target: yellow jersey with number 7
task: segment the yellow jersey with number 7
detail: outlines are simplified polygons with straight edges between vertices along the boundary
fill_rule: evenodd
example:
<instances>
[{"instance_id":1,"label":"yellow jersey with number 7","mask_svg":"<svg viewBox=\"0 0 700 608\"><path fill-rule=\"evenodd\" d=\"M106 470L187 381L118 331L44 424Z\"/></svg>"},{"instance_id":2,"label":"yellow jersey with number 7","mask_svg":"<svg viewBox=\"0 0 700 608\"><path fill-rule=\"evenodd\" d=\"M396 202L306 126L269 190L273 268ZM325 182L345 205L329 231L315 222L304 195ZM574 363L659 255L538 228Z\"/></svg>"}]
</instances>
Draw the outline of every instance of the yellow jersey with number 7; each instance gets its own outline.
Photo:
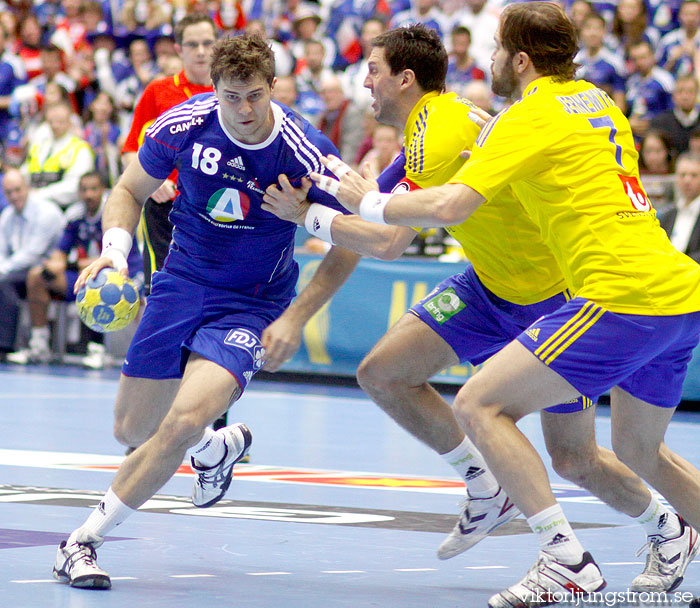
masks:
<instances>
[{"instance_id":1,"label":"yellow jersey with number 7","mask_svg":"<svg viewBox=\"0 0 700 608\"><path fill-rule=\"evenodd\" d=\"M511 186L528 214L539 226L544 241L556 258L573 295L586 298L613 312L646 315L677 315L700 310L700 266L673 247L657 220L655 212L640 183L637 154L628 120L605 92L584 81L558 82L550 77L541 77L529 84L521 99L489 121L481 131L470 159L449 182L465 183L489 200L506 186Z\"/></svg>"}]
</instances>

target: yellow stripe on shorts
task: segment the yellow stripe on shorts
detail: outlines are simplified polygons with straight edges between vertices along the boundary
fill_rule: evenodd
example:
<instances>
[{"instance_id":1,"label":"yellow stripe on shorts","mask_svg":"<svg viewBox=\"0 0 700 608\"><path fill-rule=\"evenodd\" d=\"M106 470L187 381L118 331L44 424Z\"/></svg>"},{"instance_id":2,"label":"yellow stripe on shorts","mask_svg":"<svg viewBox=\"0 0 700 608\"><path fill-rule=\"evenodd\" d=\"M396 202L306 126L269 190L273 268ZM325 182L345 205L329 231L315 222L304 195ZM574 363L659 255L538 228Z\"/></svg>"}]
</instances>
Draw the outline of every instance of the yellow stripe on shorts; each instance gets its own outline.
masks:
<instances>
[{"instance_id":1,"label":"yellow stripe on shorts","mask_svg":"<svg viewBox=\"0 0 700 608\"><path fill-rule=\"evenodd\" d=\"M534 352L544 363L548 365L577 339L591 327L601 317L605 310L592 302L587 302L582 308L551 336L540 345Z\"/></svg>"}]
</instances>

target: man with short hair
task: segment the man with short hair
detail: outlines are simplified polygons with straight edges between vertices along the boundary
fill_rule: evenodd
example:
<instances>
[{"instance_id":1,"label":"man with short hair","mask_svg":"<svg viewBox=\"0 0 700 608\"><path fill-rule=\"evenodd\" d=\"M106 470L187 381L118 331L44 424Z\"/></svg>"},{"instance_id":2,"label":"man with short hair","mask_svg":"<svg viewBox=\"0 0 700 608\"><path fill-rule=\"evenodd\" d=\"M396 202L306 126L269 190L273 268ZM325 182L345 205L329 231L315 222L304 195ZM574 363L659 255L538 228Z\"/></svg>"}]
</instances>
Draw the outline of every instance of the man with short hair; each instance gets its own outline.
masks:
<instances>
[{"instance_id":1,"label":"man with short hair","mask_svg":"<svg viewBox=\"0 0 700 608\"><path fill-rule=\"evenodd\" d=\"M59 238L65 222L60 210L54 203L31 196L29 186L24 176L18 169L8 168L2 180L2 187L9 204L0 214L0 315L2 319L0 326L0 355L14 350L18 321L20 297L24 297L26 279L29 269L47 255Z\"/></svg>"},{"instance_id":2,"label":"man with short hair","mask_svg":"<svg viewBox=\"0 0 700 608\"><path fill-rule=\"evenodd\" d=\"M77 587L110 588L110 576L95 563L95 552L107 533L145 503L178 469L187 454L196 474L192 500L200 508L218 503L230 485L234 465L247 453L253 437L242 422L215 431L207 427L237 400L255 373L266 364L276 370L299 346L303 325L336 291L353 270L359 256L341 248L331 247L304 291L293 301L299 266L293 259L295 224L281 220L261 209L263 191L283 173L296 185L311 170L322 170L320 155L338 152L328 139L294 113L271 101L271 90L274 85L274 55L262 38L244 35L219 41L212 52L211 75L215 93L198 95L161 115L147 131L136 159L131 162L110 195L103 214L103 255L83 271L76 282L76 290L102 268L112 266L126 273L126 258L144 201L179 164L179 194L172 209L173 241L163 269L154 276L151 295L125 360L115 407L115 436L124 444L141 446L126 458L98 508L59 546L54 567L54 578ZM341 212L335 199L316 188L308 194L312 200Z\"/></svg>"},{"instance_id":3,"label":"man with short hair","mask_svg":"<svg viewBox=\"0 0 700 608\"><path fill-rule=\"evenodd\" d=\"M698 81L693 74L679 77L675 81L672 98L673 107L652 118L650 124L651 128L660 130L670 137L677 154L688 150L690 133L700 125L700 107L698 97L699 90Z\"/></svg>"},{"instance_id":4,"label":"man with short hair","mask_svg":"<svg viewBox=\"0 0 700 608\"><path fill-rule=\"evenodd\" d=\"M594 559L580 544L552 493L545 468L534 447L515 425L524 415L582 395L592 400L610 389L613 448L619 459L662 494L684 519L663 518L661 529L672 519L681 536L653 540L661 554L670 542L679 546L657 564L659 570L680 572L693 558L700 545L695 527L700 526L700 472L663 443L666 427L680 399L685 370L700 337L700 266L670 245L641 186L633 137L628 121L606 93L583 81L573 81L578 35L562 9L551 2L535 2L507 5L501 17L492 63L493 93L518 100L483 126L469 161L444 185L402 194L382 194L334 158L323 161L341 176L338 182L312 172L312 181L335 192L339 201L373 223L412 226L454 225L469 218L504 187L511 186L528 214L539 227L544 241L559 264L573 297L567 303L532 323L461 388L453 404L457 420L483 456L501 486L526 517L542 548L537 562L522 580L488 600L491 608L533 607L567 598L581 598L606 586ZM638 590L654 589L658 579L652 570L638 582ZM641 515L654 521L651 510Z\"/></svg>"},{"instance_id":5,"label":"man with short hair","mask_svg":"<svg viewBox=\"0 0 700 608\"><path fill-rule=\"evenodd\" d=\"M546 247L534 222L523 213L522 205L507 185L466 221L446 228L461 245L471 265L462 273L446 279L398 321L363 360L357 372L359 385L398 423L437 452L467 484L467 502L454 529L438 549L438 558L447 559L462 553L518 514L476 447L461 430L448 403L427 382L445 368L462 363L481 364L541 317L556 310L571 298L556 260ZM400 161L405 172L394 189L395 193L445 184L464 163L459 154L464 146L472 149L479 130L469 117L476 107L452 93L442 94L447 63L446 51L436 33L417 25L389 31L374 40L365 85L373 92L375 119L404 129L405 155ZM556 472L592 492L614 508L636 519L645 531L653 550L646 568L632 583L633 591L644 585L662 591L672 588L683 571L660 571L658 565L686 539L680 522L612 452L595 444L595 409L590 399L579 397L548 408L540 416L546 444ZM416 232L404 226L379 226L353 215L328 215L323 208L310 206L301 195L271 187L266 196L266 208L305 227L315 235L325 235L332 242L381 259L394 259L405 250ZM400 178L390 179L397 163L378 178L382 191L389 191ZM665 553L658 551L659 520L670 524L662 533Z\"/></svg>"},{"instance_id":6,"label":"man with short hair","mask_svg":"<svg viewBox=\"0 0 700 608\"><path fill-rule=\"evenodd\" d=\"M659 220L662 227L667 233L674 247L700 263L700 156L687 152L680 155L676 161L675 182L678 195L674 205L660 216Z\"/></svg>"}]
</instances>

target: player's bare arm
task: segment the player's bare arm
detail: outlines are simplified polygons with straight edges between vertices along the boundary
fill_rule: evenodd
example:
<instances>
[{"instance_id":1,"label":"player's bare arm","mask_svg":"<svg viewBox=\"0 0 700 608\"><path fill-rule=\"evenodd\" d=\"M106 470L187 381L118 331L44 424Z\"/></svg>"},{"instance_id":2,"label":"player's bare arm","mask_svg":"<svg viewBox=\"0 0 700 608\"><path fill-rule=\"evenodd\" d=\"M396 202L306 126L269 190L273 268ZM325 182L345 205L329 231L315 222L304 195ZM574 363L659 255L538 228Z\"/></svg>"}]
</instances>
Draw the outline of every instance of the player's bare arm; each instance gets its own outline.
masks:
<instances>
[{"instance_id":1,"label":"player's bare arm","mask_svg":"<svg viewBox=\"0 0 700 608\"><path fill-rule=\"evenodd\" d=\"M440 227L460 224L473 214L486 199L467 185L456 183L414 191L404 194L384 194L369 188L369 182L336 157L321 157L321 162L338 177L338 179L312 172L309 176L320 188L332 194L348 209L359 214L363 218L376 223L418 227Z\"/></svg>"},{"instance_id":2,"label":"player's bare arm","mask_svg":"<svg viewBox=\"0 0 700 608\"><path fill-rule=\"evenodd\" d=\"M359 260L359 255L340 247L334 246L327 253L309 283L281 316L262 332L261 342L265 349L265 371L275 371L297 351L300 345L303 327L320 308L332 297L353 271Z\"/></svg>"},{"instance_id":3,"label":"player's bare arm","mask_svg":"<svg viewBox=\"0 0 700 608\"><path fill-rule=\"evenodd\" d=\"M144 169L136 158L128 166L111 193L105 205L102 218L103 234L114 227L132 236L138 224L143 204L146 199L161 184L163 180L150 176ZM83 269L76 281L74 291L77 292L85 283L89 277L93 277L104 267L114 267L127 277L126 258L131 245L124 240L119 249L123 255L104 255L105 251L103 242L103 255ZM127 253L122 253L125 248Z\"/></svg>"}]
</instances>

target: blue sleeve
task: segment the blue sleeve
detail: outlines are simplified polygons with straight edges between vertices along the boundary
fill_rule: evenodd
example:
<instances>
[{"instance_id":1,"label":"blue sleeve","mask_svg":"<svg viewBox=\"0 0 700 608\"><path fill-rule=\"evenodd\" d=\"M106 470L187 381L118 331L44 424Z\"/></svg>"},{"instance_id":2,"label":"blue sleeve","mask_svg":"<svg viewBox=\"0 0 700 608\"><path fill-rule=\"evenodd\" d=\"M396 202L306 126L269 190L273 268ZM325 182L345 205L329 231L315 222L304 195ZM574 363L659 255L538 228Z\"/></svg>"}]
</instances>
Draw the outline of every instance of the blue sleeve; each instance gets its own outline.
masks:
<instances>
[{"instance_id":1,"label":"blue sleeve","mask_svg":"<svg viewBox=\"0 0 700 608\"><path fill-rule=\"evenodd\" d=\"M169 176L175 167L178 150L175 148L146 134L143 143L138 152L138 157L141 164L145 171L154 178L165 179Z\"/></svg>"},{"instance_id":2,"label":"blue sleeve","mask_svg":"<svg viewBox=\"0 0 700 608\"><path fill-rule=\"evenodd\" d=\"M391 192L397 183L405 177L405 167L406 159L403 147L401 152L391 164L383 170L377 179L380 192L387 193Z\"/></svg>"},{"instance_id":3,"label":"blue sleeve","mask_svg":"<svg viewBox=\"0 0 700 608\"><path fill-rule=\"evenodd\" d=\"M81 221L74 221L67 224L56 248L68 255L78 241L78 228Z\"/></svg>"}]
</instances>

